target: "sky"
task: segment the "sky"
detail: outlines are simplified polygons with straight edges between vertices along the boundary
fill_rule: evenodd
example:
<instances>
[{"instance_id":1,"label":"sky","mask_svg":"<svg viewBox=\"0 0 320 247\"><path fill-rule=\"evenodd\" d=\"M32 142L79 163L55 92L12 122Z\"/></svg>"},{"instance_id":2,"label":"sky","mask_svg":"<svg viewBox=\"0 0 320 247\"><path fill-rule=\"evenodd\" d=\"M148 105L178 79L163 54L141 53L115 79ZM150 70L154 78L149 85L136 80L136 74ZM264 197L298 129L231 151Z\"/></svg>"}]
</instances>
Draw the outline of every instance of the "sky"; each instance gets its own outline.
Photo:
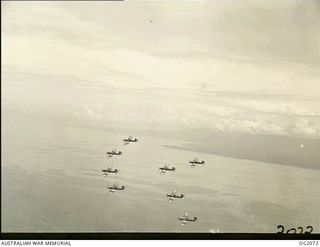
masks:
<instances>
[{"instance_id":1,"label":"sky","mask_svg":"<svg viewBox=\"0 0 320 247\"><path fill-rule=\"evenodd\" d=\"M266 1L246 0L217 0L213 1L176 1L72 2L2 2L2 29L3 107L7 109L23 109L23 111L62 114L98 122L101 126L105 121L126 125L128 117L132 126L145 126L149 128L212 128L216 130L283 135L295 135L320 138L320 68L320 29L320 2L316 0L270 0Z\"/></svg>"}]
</instances>

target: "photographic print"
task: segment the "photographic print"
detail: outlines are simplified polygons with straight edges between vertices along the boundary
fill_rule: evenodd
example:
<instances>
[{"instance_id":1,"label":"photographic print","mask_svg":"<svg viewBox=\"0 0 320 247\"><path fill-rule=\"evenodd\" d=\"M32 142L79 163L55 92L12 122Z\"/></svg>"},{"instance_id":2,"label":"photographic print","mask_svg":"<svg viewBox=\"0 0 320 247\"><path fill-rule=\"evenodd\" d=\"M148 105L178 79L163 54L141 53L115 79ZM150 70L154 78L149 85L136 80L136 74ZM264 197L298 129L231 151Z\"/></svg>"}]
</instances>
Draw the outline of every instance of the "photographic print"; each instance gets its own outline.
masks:
<instances>
[{"instance_id":1,"label":"photographic print","mask_svg":"<svg viewBox=\"0 0 320 247\"><path fill-rule=\"evenodd\" d=\"M320 3L316 0L240 0L215 0L211 1L1 1L2 27L1 158L1 228L3 233L204 233L214 236L229 233L268 233L305 236L320 232L320 94L319 43Z\"/></svg>"}]
</instances>

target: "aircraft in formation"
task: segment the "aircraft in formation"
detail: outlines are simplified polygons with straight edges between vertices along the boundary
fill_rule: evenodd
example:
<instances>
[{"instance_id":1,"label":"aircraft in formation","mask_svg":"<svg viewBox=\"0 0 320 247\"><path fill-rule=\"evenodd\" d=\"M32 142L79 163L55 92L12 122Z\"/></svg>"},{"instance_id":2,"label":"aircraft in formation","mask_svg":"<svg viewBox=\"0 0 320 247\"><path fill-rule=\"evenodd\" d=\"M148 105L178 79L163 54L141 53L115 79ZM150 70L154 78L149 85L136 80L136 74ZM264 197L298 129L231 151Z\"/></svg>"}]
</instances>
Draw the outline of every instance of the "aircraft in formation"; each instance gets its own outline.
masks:
<instances>
[{"instance_id":1,"label":"aircraft in formation","mask_svg":"<svg viewBox=\"0 0 320 247\"><path fill-rule=\"evenodd\" d=\"M193 222L197 221L197 217L189 217L189 214L186 212L183 217L178 217L178 220L181 221L181 227L189 222ZM170 202L174 201L176 199L183 199L185 198L184 194L177 194L177 190L173 190L171 193L166 195ZM109 190L109 194L113 193L117 191L121 191L125 189L125 186L119 186L116 181L113 185L111 185L107 186L108 190ZM160 174L164 174L167 172L173 172L177 170L174 166L170 167L166 163L163 167L159 167L160 173ZM106 176L110 174L114 174L116 175L119 171L118 169L114 169L112 168L114 167L110 166L106 169L102 169L103 175ZM133 143L138 142L138 139L131 136L127 138L123 139L124 145L128 145L129 143ZM196 157L191 161L188 162L191 164L191 167L195 167L195 166L200 164L204 165L206 161L199 161L197 157ZM107 157L110 158L114 156L115 155L120 155L124 154L120 151L118 151L115 149L112 150L107 152Z\"/></svg>"},{"instance_id":2,"label":"aircraft in formation","mask_svg":"<svg viewBox=\"0 0 320 247\"><path fill-rule=\"evenodd\" d=\"M197 217L189 218L189 215L187 211L183 217L178 217L178 218L181 222L181 226L182 226L188 223L189 222L193 222L197 221Z\"/></svg>"},{"instance_id":3,"label":"aircraft in formation","mask_svg":"<svg viewBox=\"0 0 320 247\"><path fill-rule=\"evenodd\" d=\"M126 145L130 143L138 142L138 139L136 138L132 138L134 137L130 136L127 138L123 139L124 143L124 145Z\"/></svg>"},{"instance_id":4,"label":"aircraft in formation","mask_svg":"<svg viewBox=\"0 0 320 247\"><path fill-rule=\"evenodd\" d=\"M169 202L175 201L173 200L175 199L184 199L184 194L182 194L178 195L176 190L172 190L174 191L170 193L172 194L167 194L168 199L169 197Z\"/></svg>"},{"instance_id":5,"label":"aircraft in formation","mask_svg":"<svg viewBox=\"0 0 320 247\"><path fill-rule=\"evenodd\" d=\"M173 167L170 168L168 164L163 165L165 166L159 168L160 172L161 170L160 174L165 174L167 172L175 171L176 169L177 168Z\"/></svg>"},{"instance_id":6,"label":"aircraft in formation","mask_svg":"<svg viewBox=\"0 0 320 247\"><path fill-rule=\"evenodd\" d=\"M118 175L116 174L120 171L118 169L114 169L112 168L114 167L110 166L106 169L102 169L103 175L106 176L109 174L113 174Z\"/></svg>"},{"instance_id":7,"label":"aircraft in formation","mask_svg":"<svg viewBox=\"0 0 320 247\"><path fill-rule=\"evenodd\" d=\"M123 186L120 186L115 182L113 185L109 186L106 187L109 189L109 194L114 193L116 191L120 191L125 189L125 186L121 185Z\"/></svg>"},{"instance_id":8,"label":"aircraft in formation","mask_svg":"<svg viewBox=\"0 0 320 247\"><path fill-rule=\"evenodd\" d=\"M117 151L117 149L114 149L110 152L111 151L105 152L109 155L106 157L110 158L114 156L115 155L119 155L124 154L120 151Z\"/></svg>"},{"instance_id":9,"label":"aircraft in formation","mask_svg":"<svg viewBox=\"0 0 320 247\"><path fill-rule=\"evenodd\" d=\"M196 166L197 165L201 164L204 165L205 163L205 161L201 160L203 161L199 161L197 157L196 157L191 161L188 162L190 163L192 168Z\"/></svg>"}]
</instances>

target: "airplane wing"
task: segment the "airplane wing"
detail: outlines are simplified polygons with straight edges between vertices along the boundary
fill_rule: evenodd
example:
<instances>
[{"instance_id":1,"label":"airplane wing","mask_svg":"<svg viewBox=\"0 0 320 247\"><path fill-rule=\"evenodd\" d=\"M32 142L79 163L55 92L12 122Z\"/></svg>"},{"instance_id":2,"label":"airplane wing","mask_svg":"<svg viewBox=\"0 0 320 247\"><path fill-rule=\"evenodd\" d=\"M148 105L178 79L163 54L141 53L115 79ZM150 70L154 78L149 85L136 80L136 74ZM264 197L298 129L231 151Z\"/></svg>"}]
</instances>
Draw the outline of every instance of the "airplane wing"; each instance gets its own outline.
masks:
<instances>
[{"instance_id":1,"label":"airplane wing","mask_svg":"<svg viewBox=\"0 0 320 247\"><path fill-rule=\"evenodd\" d=\"M188 212L186 212L184 216L186 219L188 216Z\"/></svg>"}]
</instances>

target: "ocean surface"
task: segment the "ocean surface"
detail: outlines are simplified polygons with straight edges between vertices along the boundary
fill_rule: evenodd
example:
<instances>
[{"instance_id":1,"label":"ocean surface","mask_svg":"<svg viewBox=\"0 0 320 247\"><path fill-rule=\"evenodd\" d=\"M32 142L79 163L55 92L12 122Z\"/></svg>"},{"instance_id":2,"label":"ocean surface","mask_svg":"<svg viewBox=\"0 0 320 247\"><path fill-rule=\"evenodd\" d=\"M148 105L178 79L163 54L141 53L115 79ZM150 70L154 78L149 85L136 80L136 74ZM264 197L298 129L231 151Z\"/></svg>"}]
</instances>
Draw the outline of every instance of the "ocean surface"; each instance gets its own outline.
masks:
<instances>
[{"instance_id":1,"label":"ocean surface","mask_svg":"<svg viewBox=\"0 0 320 247\"><path fill-rule=\"evenodd\" d=\"M252 160L248 151L244 157L237 158L214 153L214 148L204 148L203 144L189 142L176 138L149 133L143 136L144 130L129 133L128 130L76 126L59 120L53 121L26 114L4 114L2 129L2 232L217 232L277 232L277 225L281 224L287 228L312 225L315 232L320 232L319 170L316 165L301 166L260 161L252 150ZM183 216L185 212L197 217L199 221L181 226L178 217ZM174 189L185 195L185 199L169 202L165 196ZM127 187L124 191L108 194L107 186L115 182ZM166 163L176 167L176 172L160 175L158 169ZM101 170L110 165L120 170L118 175L103 176ZM195 157L205 160L207 164L192 168L187 162ZM106 152L115 148L124 152L122 156L106 159ZM131 134L138 138L139 142L123 146L122 139ZM303 146L298 146L297 150L308 150L309 140L305 139ZM310 145L316 146L315 141L310 139Z\"/></svg>"},{"instance_id":2,"label":"ocean surface","mask_svg":"<svg viewBox=\"0 0 320 247\"><path fill-rule=\"evenodd\" d=\"M301 1L270 1L262 6L260 1L245 0L241 1L172 1L165 2L127 1L120 4L107 1L74 2L70 1L3 1L3 43L1 97L1 231L6 232L133 232L276 233L278 225L284 225L285 229L312 226L315 232L320 232L320 130L319 1L312 0L302 6ZM166 195L174 190L185 195L185 199L169 202ZM178 218L186 213L199 220L181 226ZM176 167L176 172L160 175L159 167L167 164ZM107 187L115 182L127 188L109 195ZM117 176L103 176L102 170L112 166L120 171ZM122 151L123 155L106 160L106 152L115 148ZM189 162L196 156L207 163L191 169ZM139 142L123 146L122 139L130 136L137 137Z\"/></svg>"}]
</instances>

